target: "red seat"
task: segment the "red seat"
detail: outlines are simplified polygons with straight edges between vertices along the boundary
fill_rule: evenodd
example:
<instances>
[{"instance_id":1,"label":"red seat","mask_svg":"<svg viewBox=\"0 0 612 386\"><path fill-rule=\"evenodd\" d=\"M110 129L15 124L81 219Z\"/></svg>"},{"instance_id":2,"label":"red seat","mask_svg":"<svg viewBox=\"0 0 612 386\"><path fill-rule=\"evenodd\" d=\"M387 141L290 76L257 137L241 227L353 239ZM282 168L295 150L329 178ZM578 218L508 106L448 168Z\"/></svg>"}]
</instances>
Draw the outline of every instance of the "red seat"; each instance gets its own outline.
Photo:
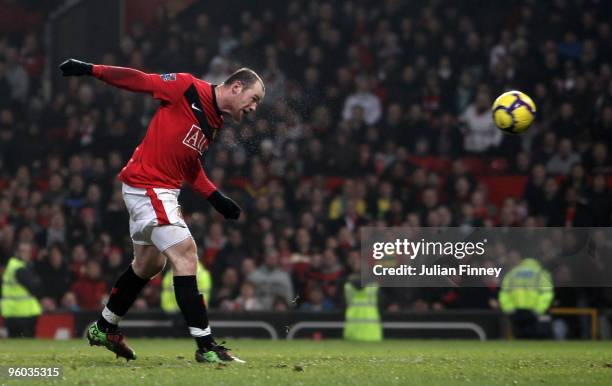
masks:
<instances>
[{"instance_id":1,"label":"red seat","mask_svg":"<svg viewBox=\"0 0 612 386\"><path fill-rule=\"evenodd\" d=\"M482 159L474 157L467 157L462 159L462 161L465 167L469 172L471 174L479 175L484 174L485 170L485 163Z\"/></svg>"},{"instance_id":2,"label":"red seat","mask_svg":"<svg viewBox=\"0 0 612 386\"><path fill-rule=\"evenodd\" d=\"M73 338L75 335L75 327L74 314L70 313L62 313L60 314L44 314L38 317L36 328L36 337L39 338L51 339L62 338Z\"/></svg>"},{"instance_id":3,"label":"red seat","mask_svg":"<svg viewBox=\"0 0 612 386\"><path fill-rule=\"evenodd\" d=\"M447 159L434 157L428 156L430 157L410 157L410 161L415 165L419 167L423 168L429 171L440 173L446 173L450 168L450 161Z\"/></svg>"},{"instance_id":4,"label":"red seat","mask_svg":"<svg viewBox=\"0 0 612 386\"><path fill-rule=\"evenodd\" d=\"M488 194L488 200L495 205L499 207L505 199L510 197L517 198L522 197L528 177L526 176L484 176L479 178L479 181L487 186Z\"/></svg>"}]
</instances>

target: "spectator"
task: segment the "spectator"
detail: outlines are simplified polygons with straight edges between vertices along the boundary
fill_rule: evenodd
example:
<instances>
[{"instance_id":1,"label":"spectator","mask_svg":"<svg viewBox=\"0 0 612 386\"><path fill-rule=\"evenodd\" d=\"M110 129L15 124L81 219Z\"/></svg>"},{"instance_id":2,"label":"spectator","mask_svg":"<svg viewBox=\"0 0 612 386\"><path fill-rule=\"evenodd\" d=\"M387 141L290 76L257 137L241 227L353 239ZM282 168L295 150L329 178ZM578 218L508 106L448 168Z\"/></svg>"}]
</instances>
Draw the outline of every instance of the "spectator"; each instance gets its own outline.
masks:
<instances>
[{"instance_id":1,"label":"spectator","mask_svg":"<svg viewBox=\"0 0 612 386\"><path fill-rule=\"evenodd\" d=\"M215 85L220 84L230 75L227 68L228 66L226 60L220 56L215 56L210 63L209 70L202 78Z\"/></svg>"},{"instance_id":2,"label":"spectator","mask_svg":"<svg viewBox=\"0 0 612 386\"><path fill-rule=\"evenodd\" d=\"M127 267L127 265L123 256L121 249L114 247L112 247L107 257L104 261L102 266L103 276L106 283L109 288L113 286L116 279Z\"/></svg>"},{"instance_id":3,"label":"spectator","mask_svg":"<svg viewBox=\"0 0 612 386\"><path fill-rule=\"evenodd\" d=\"M601 174L596 174L593 179L593 185L588 195L589 211L593 214L594 220L593 226L605 227L612 225L612 202L610 199L610 191L606 185L606 181L605 176Z\"/></svg>"},{"instance_id":4,"label":"spectator","mask_svg":"<svg viewBox=\"0 0 612 386\"><path fill-rule=\"evenodd\" d=\"M331 228L333 233L338 232L342 227L346 227L348 229L353 232L360 227L366 224L367 220L359 214L359 210L358 208L360 201L356 199L348 199L346 203L344 210L344 214L338 221L337 219Z\"/></svg>"},{"instance_id":5,"label":"spectator","mask_svg":"<svg viewBox=\"0 0 612 386\"><path fill-rule=\"evenodd\" d=\"M342 297L342 281L344 273L344 269L340 263L337 255L333 250L328 248L324 252L322 258L321 271L321 275L318 281L326 296L337 304Z\"/></svg>"},{"instance_id":6,"label":"spectator","mask_svg":"<svg viewBox=\"0 0 612 386\"><path fill-rule=\"evenodd\" d=\"M562 209L562 205L561 198L559 190L559 185L556 179L552 177L548 177L546 181L544 188L544 197L543 204L542 208L540 212L546 219L546 225L549 226L560 226L554 223L558 220L556 216Z\"/></svg>"},{"instance_id":7,"label":"spectator","mask_svg":"<svg viewBox=\"0 0 612 386\"><path fill-rule=\"evenodd\" d=\"M32 264L33 258L33 247L31 243L26 241L20 241L17 245L15 255L9 258L7 265L2 277L1 297L2 307L0 315L4 318L8 332L10 337L34 337L35 333L35 328L38 317L42 311L41 305L37 299L44 293L40 280L33 268Z\"/></svg>"},{"instance_id":8,"label":"spectator","mask_svg":"<svg viewBox=\"0 0 612 386\"><path fill-rule=\"evenodd\" d=\"M307 301L301 304L300 310L317 312L322 311L330 311L334 309L334 304L330 300L326 298L321 288L314 286L309 289L307 296Z\"/></svg>"},{"instance_id":9,"label":"spectator","mask_svg":"<svg viewBox=\"0 0 612 386\"><path fill-rule=\"evenodd\" d=\"M13 47L9 47L6 51L5 55L6 59L6 67L5 71L7 80L11 87L12 92L10 97L14 100L21 102L25 102L27 96L29 91L29 77L27 72L23 66L19 62L19 55L17 49Z\"/></svg>"},{"instance_id":10,"label":"spectator","mask_svg":"<svg viewBox=\"0 0 612 386\"><path fill-rule=\"evenodd\" d=\"M242 266L240 272L240 276L243 280L249 276L256 268L256 266L254 260L250 258L248 258L243 260Z\"/></svg>"},{"instance_id":11,"label":"spectator","mask_svg":"<svg viewBox=\"0 0 612 386\"><path fill-rule=\"evenodd\" d=\"M220 55L227 55L231 53L239 44L238 40L234 37L232 29L230 25L223 25L221 28L218 43Z\"/></svg>"},{"instance_id":12,"label":"spectator","mask_svg":"<svg viewBox=\"0 0 612 386\"><path fill-rule=\"evenodd\" d=\"M72 285L71 290L75 295L80 309L87 310L100 310L103 305L103 300L107 293L108 289L107 285L101 276L101 268L99 263L95 260L91 260L86 263L84 275L82 276Z\"/></svg>"},{"instance_id":13,"label":"spectator","mask_svg":"<svg viewBox=\"0 0 612 386\"><path fill-rule=\"evenodd\" d=\"M234 300L232 310L257 311L265 309L263 305L259 299L255 297L255 285L249 281L245 281L241 287L240 296Z\"/></svg>"},{"instance_id":14,"label":"spectator","mask_svg":"<svg viewBox=\"0 0 612 386\"><path fill-rule=\"evenodd\" d=\"M491 96L487 89L481 88L478 92L475 103L469 105L461 117L465 125L464 140L464 148L467 152L476 153L483 153L494 150L501 144L502 138L502 132L494 126L490 112Z\"/></svg>"},{"instance_id":15,"label":"spectator","mask_svg":"<svg viewBox=\"0 0 612 386\"><path fill-rule=\"evenodd\" d=\"M43 254L45 259L38 262L36 269L41 280L41 284L44 289L45 296L51 298L55 303L59 305L66 292L68 291L72 282L72 277L64 256L64 252L61 246L57 244L49 247L49 252L44 254L41 252L39 255L39 260Z\"/></svg>"},{"instance_id":16,"label":"spectator","mask_svg":"<svg viewBox=\"0 0 612 386\"><path fill-rule=\"evenodd\" d=\"M229 234L228 241L225 245L219 252L215 258L215 261L211 272L213 278L217 283L221 281L222 274L229 268L233 269L237 272L241 270L244 259L248 256L246 248L243 246L242 235L241 231L237 229L230 229Z\"/></svg>"},{"instance_id":17,"label":"spectator","mask_svg":"<svg viewBox=\"0 0 612 386\"><path fill-rule=\"evenodd\" d=\"M380 119L382 112L381 102L379 98L371 92L370 81L367 76L361 76L356 79L356 92L348 96L345 102L342 114L342 118L345 120L352 120L356 111L355 107L360 106L364 114L364 120L367 124L372 125L376 123Z\"/></svg>"},{"instance_id":18,"label":"spectator","mask_svg":"<svg viewBox=\"0 0 612 386\"><path fill-rule=\"evenodd\" d=\"M514 337L521 338L540 339L549 336L548 327L542 320L542 315L547 313L553 299L554 290L549 272L544 269L535 259L525 259L508 273L504 278L499 296L499 302L503 312L510 315Z\"/></svg>"},{"instance_id":19,"label":"spectator","mask_svg":"<svg viewBox=\"0 0 612 386\"><path fill-rule=\"evenodd\" d=\"M535 164L532 168L530 177L526 185L523 198L527 201L530 212L535 215L541 214L544 208L545 194L546 170L543 164Z\"/></svg>"},{"instance_id":20,"label":"spectator","mask_svg":"<svg viewBox=\"0 0 612 386\"><path fill-rule=\"evenodd\" d=\"M76 295L72 292L66 292L61 301L61 307L62 309L67 311L76 312L80 311L80 307L79 306Z\"/></svg>"},{"instance_id":21,"label":"spectator","mask_svg":"<svg viewBox=\"0 0 612 386\"><path fill-rule=\"evenodd\" d=\"M568 138L563 138L560 142L558 151L548 162L546 166L547 172L553 174L564 175L568 174L569 170L573 164L580 162L580 155L574 152L571 140Z\"/></svg>"},{"instance_id":22,"label":"spectator","mask_svg":"<svg viewBox=\"0 0 612 386\"><path fill-rule=\"evenodd\" d=\"M65 222L64 217L62 213L56 213L51 219L49 226L46 233L46 245L50 246L56 243L63 244L67 241L66 238L66 233Z\"/></svg>"},{"instance_id":23,"label":"spectator","mask_svg":"<svg viewBox=\"0 0 612 386\"><path fill-rule=\"evenodd\" d=\"M553 124L555 131L560 137L565 138L575 138L577 133L577 124L574 115L574 109L572 104L568 102L564 102L560 107L558 118Z\"/></svg>"},{"instance_id":24,"label":"spectator","mask_svg":"<svg viewBox=\"0 0 612 386\"><path fill-rule=\"evenodd\" d=\"M214 262L216 257L220 250L222 250L225 245L227 240L223 232L223 229L220 223L215 222L210 225L208 234L204 237L204 244L203 259L206 266L214 266Z\"/></svg>"},{"instance_id":25,"label":"spectator","mask_svg":"<svg viewBox=\"0 0 612 386\"><path fill-rule=\"evenodd\" d=\"M248 278L255 286L255 294L257 298L266 309L271 310L273 307L273 303L276 296L283 297L289 304L293 298L293 287L289 275L285 272L280 270L279 265L279 257L277 251L267 251L263 265L251 273Z\"/></svg>"},{"instance_id":26,"label":"spectator","mask_svg":"<svg viewBox=\"0 0 612 386\"><path fill-rule=\"evenodd\" d=\"M213 292L212 297L211 306L216 307L221 306L224 301L232 300L238 295L239 287L239 277L236 269L232 268L227 268L223 273L220 285L213 284Z\"/></svg>"},{"instance_id":27,"label":"spectator","mask_svg":"<svg viewBox=\"0 0 612 386\"><path fill-rule=\"evenodd\" d=\"M605 173L609 174L612 173L612 161L608 152L608 147L604 142L595 143L590 154L586 156L585 163L585 167L590 171L594 173Z\"/></svg>"}]
</instances>

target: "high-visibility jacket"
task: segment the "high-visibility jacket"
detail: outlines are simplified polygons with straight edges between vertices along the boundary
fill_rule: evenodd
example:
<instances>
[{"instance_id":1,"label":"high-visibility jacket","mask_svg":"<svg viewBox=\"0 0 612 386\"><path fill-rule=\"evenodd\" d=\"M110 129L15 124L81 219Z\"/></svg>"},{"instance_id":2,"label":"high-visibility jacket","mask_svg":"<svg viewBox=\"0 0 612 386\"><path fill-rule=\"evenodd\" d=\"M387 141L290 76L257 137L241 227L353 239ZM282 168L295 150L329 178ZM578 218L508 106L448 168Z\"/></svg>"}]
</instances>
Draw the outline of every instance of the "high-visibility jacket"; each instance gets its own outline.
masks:
<instances>
[{"instance_id":1,"label":"high-visibility jacket","mask_svg":"<svg viewBox=\"0 0 612 386\"><path fill-rule=\"evenodd\" d=\"M330 219L333 220L339 219L343 215L346 208L346 201L341 198L336 198L330 203L329 210L328 214ZM366 213L367 207L365 200L361 199L357 201L356 206L357 213L362 216Z\"/></svg>"},{"instance_id":2,"label":"high-visibility jacket","mask_svg":"<svg viewBox=\"0 0 612 386\"><path fill-rule=\"evenodd\" d=\"M6 318L19 317L32 317L41 315L42 309L36 297L31 294L26 287L20 284L17 280L16 274L18 270L26 267L26 263L20 259L12 256L9 260L3 275L2 290L2 297L0 305L1 315Z\"/></svg>"},{"instance_id":3,"label":"high-visibility jacket","mask_svg":"<svg viewBox=\"0 0 612 386\"><path fill-rule=\"evenodd\" d=\"M170 269L164 276L162 282L161 305L162 310L167 313L175 313L180 310L176 301L175 293L173 283L173 273ZM212 284L210 273L200 262L198 262L197 271L197 283L199 292L203 294L205 302L208 303Z\"/></svg>"},{"instance_id":4,"label":"high-visibility jacket","mask_svg":"<svg viewBox=\"0 0 612 386\"><path fill-rule=\"evenodd\" d=\"M523 309L530 310L538 314L542 314L546 312L552 303L554 295L554 288L550 273L543 268L537 260L529 258L524 260L507 274L505 276L502 281L502 286L499 295L499 301L501 309L506 313L511 313L518 309Z\"/></svg>"},{"instance_id":5,"label":"high-visibility jacket","mask_svg":"<svg viewBox=\"0 0 612 386\"><path fill-rule=\"evenodd\" d=\"M344 293L347 305L345 313L344 339L358 341L366 341L373 342L382 340L382 328L378 306L378 285L374 284L358 289L353 286L349 281L344 285Z\"/></svg>"}]
</instances>

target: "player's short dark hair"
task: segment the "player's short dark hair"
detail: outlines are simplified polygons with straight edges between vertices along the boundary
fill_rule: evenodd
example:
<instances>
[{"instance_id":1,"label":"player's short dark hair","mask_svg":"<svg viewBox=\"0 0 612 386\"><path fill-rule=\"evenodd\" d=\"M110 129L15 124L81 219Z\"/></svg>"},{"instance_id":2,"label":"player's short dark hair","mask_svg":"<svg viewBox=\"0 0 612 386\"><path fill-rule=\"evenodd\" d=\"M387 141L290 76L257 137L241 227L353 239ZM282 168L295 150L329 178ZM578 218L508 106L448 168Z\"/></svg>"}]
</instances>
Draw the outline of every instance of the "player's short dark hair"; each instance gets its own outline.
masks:
<instances>
[{"instance_id":1,"label":"player's short dark hair","mask_svg":"<svg viewBox=\"0 0 612 386\"><path fill-rule=\"evenodd\" d=\"M263 91L265 92L265 86L261 78L256 72L248 68L244 67L237 70L228 77L224 82L224 84L229 85L236 81L240 81L244 86L245 89L253 86L257 82L261 83Z\"/></svg>"}]
</instances>

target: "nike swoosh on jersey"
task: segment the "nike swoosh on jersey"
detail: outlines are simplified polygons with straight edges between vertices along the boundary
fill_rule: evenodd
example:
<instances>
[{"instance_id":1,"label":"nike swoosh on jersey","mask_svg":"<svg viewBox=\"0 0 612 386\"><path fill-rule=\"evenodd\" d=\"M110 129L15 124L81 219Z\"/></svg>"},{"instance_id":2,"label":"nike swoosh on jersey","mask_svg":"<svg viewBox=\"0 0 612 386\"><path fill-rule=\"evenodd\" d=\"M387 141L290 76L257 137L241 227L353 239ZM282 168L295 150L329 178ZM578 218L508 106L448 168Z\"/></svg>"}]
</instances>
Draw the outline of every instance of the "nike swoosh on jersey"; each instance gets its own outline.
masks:
<instances>
[{"instance_id":1,"label":"nike swoosh on jersey","mask_svg":"<svg viewBox=\"0 0 612 386\"><path fill-rule=\"evenodd\" d=\"M192 103L191 105L192 109L202 112L204 112L196 106L195 103Z\"/></svg>"}]
</instances>

